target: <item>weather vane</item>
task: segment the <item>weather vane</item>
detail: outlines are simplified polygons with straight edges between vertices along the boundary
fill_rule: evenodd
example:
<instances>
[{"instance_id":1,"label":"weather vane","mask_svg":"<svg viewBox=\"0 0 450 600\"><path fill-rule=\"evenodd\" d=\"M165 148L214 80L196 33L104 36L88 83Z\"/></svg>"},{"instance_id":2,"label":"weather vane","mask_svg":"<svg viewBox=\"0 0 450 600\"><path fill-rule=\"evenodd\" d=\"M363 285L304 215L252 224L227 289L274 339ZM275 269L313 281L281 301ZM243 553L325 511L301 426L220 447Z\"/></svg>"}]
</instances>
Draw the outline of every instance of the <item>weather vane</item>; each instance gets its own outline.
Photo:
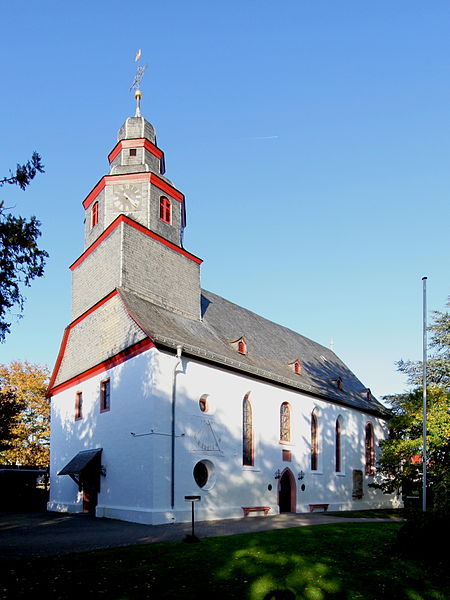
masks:
<instances>
[{"instance_id":1,"label":"weather vane","mask_svg":"<svg viewBox=\"0 0 450 600\"><path fill-rule=\"evenodd\" d=\"M143 65L138 65L137 68L136 74L133 81L131 88L130 86L130 91L135 90L134 94L136 99L136 110L135 117L141 117L140 108L140 100L142 96L142 93L140 89L140 84L145 72L146 68L147 68L147 64ZM135 57L135 62L138 62L141 56L141 49L139 49Z\"/></svg>"}]
</instances>

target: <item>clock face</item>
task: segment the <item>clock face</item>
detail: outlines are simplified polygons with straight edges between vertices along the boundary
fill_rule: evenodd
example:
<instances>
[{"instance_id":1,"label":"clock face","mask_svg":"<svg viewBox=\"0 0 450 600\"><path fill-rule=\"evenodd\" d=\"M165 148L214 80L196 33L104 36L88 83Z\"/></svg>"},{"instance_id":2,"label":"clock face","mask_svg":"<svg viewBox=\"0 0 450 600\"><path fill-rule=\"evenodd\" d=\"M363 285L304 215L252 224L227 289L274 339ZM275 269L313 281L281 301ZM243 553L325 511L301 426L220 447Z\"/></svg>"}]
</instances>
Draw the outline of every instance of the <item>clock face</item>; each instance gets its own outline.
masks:
<instances>
[{"instance_id":1,"label":"clock face","mask_svg":"<svg viewBox=\"0 0 450 600\"><path fill-rule=\"evenodd\" d=\"M129 183L130 184L118 184L114 186L113 197L113 204L116 210L120 212L124 211L129 212L139 210L141 207L142 194L141 187L137 185Z\"/></svg>"}]
</instances>

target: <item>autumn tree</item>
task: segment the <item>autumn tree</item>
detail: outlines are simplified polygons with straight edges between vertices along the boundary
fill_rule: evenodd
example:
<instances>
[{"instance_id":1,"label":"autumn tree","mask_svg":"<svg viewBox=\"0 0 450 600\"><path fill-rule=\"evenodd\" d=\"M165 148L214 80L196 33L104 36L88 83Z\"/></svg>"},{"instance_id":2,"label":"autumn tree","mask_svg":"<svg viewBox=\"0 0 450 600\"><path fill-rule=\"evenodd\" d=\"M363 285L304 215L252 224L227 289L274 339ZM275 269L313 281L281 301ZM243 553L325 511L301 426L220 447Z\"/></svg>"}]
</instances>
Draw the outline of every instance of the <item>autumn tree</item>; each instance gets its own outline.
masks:
<instances>
[{"instance_id":1,"label":"autumn tree","mask_svg":"<svg viewBox=\"0 0 450 600\"><path fill-rule=\"evenodd\" d=\"M37 241L41 234L40 229L41 224L34 215L28 219L20 216L15 216L0 200L0 342L4 341L5 337L10 331L11 322L8 315L15 306L21 314L25 300L22 291L23 286L29 287L32 280L43 275L44 271L45 260L48 256L47 252L39 248ZM16 185L25 190L37 173L44 171L40 155L34 151L31 160L22 165L17 165L14 173L0 179L0 187L7 185Z\"/></svg>"},{"instance_id":2,"label":"autumn tree","mask_svg":"<svg viewBox=\"0 0 450 600\"><path fill-rule=\"evenodd\" d=\"M8 365L0 365L0 463L7 464L16 464L48 467L49 461L50 415L50 406L46 394L49 373L47 368L26 362L13 361Z\"/></svg>"},{"instance_id":3,"label":"autumn tree","mask_svg":"<svg viewBox=\"0 0 450 600\"><path fill-rule=\"evenodd\" d=\"M433 322L430 326L430 357L427 361L427 447L427 481L436 508L443 510L450 510L450 314L446 312L433 311ZM389 423L391 434L390 438L381 442L381 454L378 466L378 479L376 486L389 493L410 490L421 490L423 432L423 390L419 385L422 379L422 363L418 361L401 361L397 364L400 371L408 375L408 383L415 386L412 391L387 397L393 416Z\"/></svg>"}]
</instances>

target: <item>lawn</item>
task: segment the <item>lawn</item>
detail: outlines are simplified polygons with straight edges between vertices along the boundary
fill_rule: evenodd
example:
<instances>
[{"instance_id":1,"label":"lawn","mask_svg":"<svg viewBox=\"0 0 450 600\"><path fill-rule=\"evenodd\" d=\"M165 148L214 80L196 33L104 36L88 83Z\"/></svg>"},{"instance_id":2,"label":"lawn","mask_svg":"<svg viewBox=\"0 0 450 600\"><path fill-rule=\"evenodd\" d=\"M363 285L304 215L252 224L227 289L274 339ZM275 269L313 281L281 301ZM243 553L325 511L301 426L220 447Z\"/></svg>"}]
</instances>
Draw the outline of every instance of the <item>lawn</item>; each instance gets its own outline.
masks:
<instances>
[{"instance_id":1,"label":"lawn","mask_svg":"<svg viewBox=\"0 0 450 600\"><path fill-rule=\"evenodd\" d=\"M406 515L405 511L406 510L402 508L396 509L389 508L387 509L356 510L350 511L327 511L327 514L336 517L349 518L372 518L395 519L404 519Z\"/></svg>"},{"instance_id":2,"label":"lawn","mask_svg":"<svg viewBox=\"0 0 450 600\"><path fill-rule=\"evenodd\" d=\"M433 569L426 569L416 562L396 557L393 549L399 524L394 522L380 523L361 522L314 526L204 539L197 543L173 542L113 549L3 564L0 585L0 597L11 599L43 596L50 599L92 598L123 599L152 598L188 599L291 600L382 600L448 600L450 596L450 577Z\"/></svg>"}]
</instances>

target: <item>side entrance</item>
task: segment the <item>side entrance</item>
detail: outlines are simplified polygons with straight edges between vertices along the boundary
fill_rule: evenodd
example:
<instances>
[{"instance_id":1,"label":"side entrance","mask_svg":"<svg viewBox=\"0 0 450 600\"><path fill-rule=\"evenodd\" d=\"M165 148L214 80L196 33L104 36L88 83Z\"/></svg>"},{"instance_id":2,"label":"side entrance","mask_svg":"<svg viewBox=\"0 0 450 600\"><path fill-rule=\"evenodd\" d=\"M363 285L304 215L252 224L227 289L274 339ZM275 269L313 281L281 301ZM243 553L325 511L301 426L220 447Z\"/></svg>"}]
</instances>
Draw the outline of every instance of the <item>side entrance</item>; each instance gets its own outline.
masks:
<instances>
[{"instance_id":1,"label":"side entrance","mask_svg":"<svg viewBox=\"0 0 450 600\"><path fill-rule=\"evenodd\" d=\"M278 488L278 502L280 513L289 513L296 512L296 481L290 469L286 468L283 472L279 481Z\"/></svg>"}]
</instances>

